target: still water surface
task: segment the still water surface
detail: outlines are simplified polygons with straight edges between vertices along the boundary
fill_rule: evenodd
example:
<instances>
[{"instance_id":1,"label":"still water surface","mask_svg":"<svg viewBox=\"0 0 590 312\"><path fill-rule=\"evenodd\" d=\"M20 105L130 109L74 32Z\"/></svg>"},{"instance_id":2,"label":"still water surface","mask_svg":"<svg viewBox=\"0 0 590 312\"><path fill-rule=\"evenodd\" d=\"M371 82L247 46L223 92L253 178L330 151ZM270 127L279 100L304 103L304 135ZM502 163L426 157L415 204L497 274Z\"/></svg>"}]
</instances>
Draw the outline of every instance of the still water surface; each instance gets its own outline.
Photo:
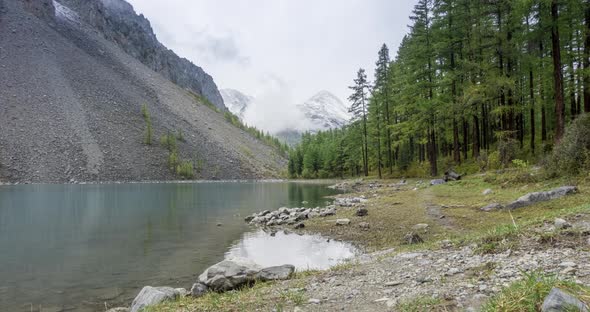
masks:
<instances>
[{"instance_id":1,"label":"still water surface","mask_svg":"<svg viewBox=\"0 0 590 312\"><path fill-rule=\"evenodd\" d=\"M282 206L293 207L326 205L326 196L336 194L323 184L252 182L221 182L209 183L86 185L24 185L0 187L0 311L104 311L105 302L110 306L127 305L144 285L182 287L187 288L205 268L229 256L247 257L264 266L292 263L299 268L326 268L354 255L354 249L349 245L314 236L285 235L282 231L272 237L266 233L248 227L243 220L246 215L267 209L272 210Z\"/></svg>"}]
</instances>

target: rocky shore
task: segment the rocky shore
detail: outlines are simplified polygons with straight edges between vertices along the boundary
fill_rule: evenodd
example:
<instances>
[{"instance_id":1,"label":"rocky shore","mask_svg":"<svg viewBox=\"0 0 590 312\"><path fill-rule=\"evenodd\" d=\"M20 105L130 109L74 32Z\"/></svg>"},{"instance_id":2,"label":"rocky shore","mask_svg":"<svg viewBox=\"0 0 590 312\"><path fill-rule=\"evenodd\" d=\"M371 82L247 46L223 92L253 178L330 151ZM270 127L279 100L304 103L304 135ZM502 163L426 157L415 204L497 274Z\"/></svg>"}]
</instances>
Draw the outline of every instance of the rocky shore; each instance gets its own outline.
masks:
<instances>
[{"instance_id":1,"label":"rocky shore","mask_svg":"<svg viewBox=\"0 0 590 312\"><path fill-rule=\"evenodd\" d=\"M224 260L203 272L190 290L145 287L134 301L130 311L140 311L136 308L169 302L174 308L174 300L181 296L197 298L212 292L230 292L260 281L275 281L255 296L269 298L267 307L272 310L272 298L298 297L306 299L281 303L284 311L403 311L402 306L427 304L421 301L436 302L436 311L478 311L515 282L548 275L582 285L590 285L590 213L566 213L532 227L520 228L513 217L506 230L482 234L482 238L467 240L431 239L438 223L451 224L453 220L445 220L450 208L463 209L463 204L447 205L441 204L440 208L448 211L428 215L432 222L414 224L406 228L396 247L361 255L341 267L292 279L295 268L287 264L278 267L262 268L243 259ZM337 239L340 232L369 233L383 231L364 221L384 213L374 206L389 194L397 192L413 192L413 197L425 196L432 201L430 188L437 188L439 184L403 180L391 183L347 181L332 187L353 192L337 196L331 206L311 208L282 208L272 211L264 211L247 216L244 220L252 226L268 229L271 234L281 229L299 232L316 230L318 224L327 226L320 233ZM545 191L531 192L510 201L506 195L503 201L495 200L502 189L486 189L478 192L481 199L502 202L497 209L483 210L476 206L470 209L482 219L491 214L512 211L517 215L526 211L528 206L551 202L583 192L577 186L562 186ZM558 311L569 303L586 309L588 304L557 286L543 298L543 311ZM402 246L421 243L427 239L429 244L416 248L407 248ZM406 204L395 202L392 207L400 207ZM154 311L180 311L173 308Z\"/></svg>"}]
</instances>

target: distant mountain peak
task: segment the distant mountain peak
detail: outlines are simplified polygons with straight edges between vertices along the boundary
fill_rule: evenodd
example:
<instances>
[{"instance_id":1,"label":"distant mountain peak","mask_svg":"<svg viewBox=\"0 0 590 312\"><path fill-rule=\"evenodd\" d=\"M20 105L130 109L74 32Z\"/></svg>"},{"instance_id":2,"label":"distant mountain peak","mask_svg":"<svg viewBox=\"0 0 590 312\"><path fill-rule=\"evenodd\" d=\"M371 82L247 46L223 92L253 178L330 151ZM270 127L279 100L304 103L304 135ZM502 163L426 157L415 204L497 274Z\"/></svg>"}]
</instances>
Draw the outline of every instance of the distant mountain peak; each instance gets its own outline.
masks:
<instances>
[{"instance_id":1,"label":"distant mountain peak","mask_svg":"<svg viewBox=\"0 0 590 312\"><path fill-rule=\"evenodd\" d=\"M234 89L221 89L220 92L226 106L228 110L243 120L245 112L250 105L251 105L254 100L254 98L239 91Z\"/></svg>"},{"instance_id":2,"label":"distant mountain peak","mask_svg":"<svg viewBox=\"0 0 590 312\"><path fill-rule=\"evenodd\" d=\"M323 89L302 104L298 105L298 107L308 119L312 122L313 128L312 130L323 130L343 127L350 120L350 115L346 106L340 99L330 92Z\"/></svg>"}]
</instances>

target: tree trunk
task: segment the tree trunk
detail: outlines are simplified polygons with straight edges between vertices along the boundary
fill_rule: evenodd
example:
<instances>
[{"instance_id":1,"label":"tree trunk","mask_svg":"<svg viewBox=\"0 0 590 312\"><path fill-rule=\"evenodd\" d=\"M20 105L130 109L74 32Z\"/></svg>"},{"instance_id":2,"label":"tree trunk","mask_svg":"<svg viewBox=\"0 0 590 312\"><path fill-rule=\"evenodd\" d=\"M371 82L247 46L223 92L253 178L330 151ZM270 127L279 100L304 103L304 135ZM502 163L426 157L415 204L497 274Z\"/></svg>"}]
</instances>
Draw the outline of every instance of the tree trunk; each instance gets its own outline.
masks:
<instances>
[{"instance_id":1,"label":"tree trunk","mask_svg":"<svg viewBox=\"0 0 590 312\"><path fill-rule=\"evenodd\" d=\"M457 122L455 118L453 118L453 155L455 163L458 164L461 162L460 148L459 139L459 131Z\"/></svg>"},{"instance_id":2,"label":"tree trunk","mask_svg":"<svg viewBox=\"0 0 590 312\"><path fill-rule=\"evenodd\" d=\"M529 86L530 108L530 128L531 132L530 143L530 147L533 154L534 156L535 152L535 107L534 84L534 75L532 70L530 70L529 73Z\"/></svg>"},{"instance_id":3,"label":"tree trunk","mask_svg":"<svg viewBox=\"0 0 590 312\"><path fill-rule=\"evenodd\" d=\"M463 143L462 147L463 151L463 156L464 160L467 160L468 156L468 145L469 143L468 138L468 134L469 128L468 124L464 118L463 118L462 124L463 122Z\"/></svg>"},{"instance_id":4,"label":"tree trunk","mask_svg":"<svg viewBox=\"0 0 590 312\"><path fill-rule=\"evenodd\" d=\"M553 70L554 81L555 101L556 126L555 133L555 142L559 143L564 134L565 126L565 108L564 101L563 76L561 66L561 52L559 31L558 24L559 13L557 0L552 0L551 5L552 28L551 32L552 48Z\"/></svg>"},{"instance_id":5,"label":"tree trunk","mask_svg":"<svg viewBox=\"0 0 590 312\"><path fill-rule=\"evenodd\" d=\"M428 155L429 153L430 172L433 177L438 175L437 160L436 136L435 133L434 128L430 128L432 129L429 129L429 148Z\"/></svg>"},{"instance_id":6,"label":"tree trunk","mask_svg":"<svg viewBox=\"0 0 590 312\"><path fill-rule=\"evenodd\" d=\"M473 115L473 122L474 126L473 133L473 148L472 155L473 153L473 158L476 159L479 157L480 149L480 138L479 140L480 132L479 119L477 115Z\"/></svg>"},{"instance_id":7,"label":"tree trunk","mask_svg":"<svg viewBox=\"0 0 590 312\"><path fill-rule=\"evenodd\" d=\"M585 6L585 23L586 29L584 49L583 64L585 70L590 70L590 1L586 1ZM583 77L584 109L585 112L590 113L590 75L584 73Z\"/></svg>"}]
</instances>

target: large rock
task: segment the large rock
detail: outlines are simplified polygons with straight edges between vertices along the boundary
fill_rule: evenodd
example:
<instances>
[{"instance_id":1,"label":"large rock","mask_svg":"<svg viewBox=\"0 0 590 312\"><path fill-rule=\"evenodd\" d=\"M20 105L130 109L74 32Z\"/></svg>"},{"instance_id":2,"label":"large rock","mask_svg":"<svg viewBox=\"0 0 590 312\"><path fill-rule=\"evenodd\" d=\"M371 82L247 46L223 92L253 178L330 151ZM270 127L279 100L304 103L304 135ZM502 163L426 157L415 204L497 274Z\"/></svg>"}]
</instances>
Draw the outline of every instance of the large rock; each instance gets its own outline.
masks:
<instances>
[{"instance_id":1,"label":"large rock","mask_svg":"<svg viewBox=\"0 0 590 312\"><path fill-rule=\"evenodd\" d=\"M574 311L578 311L589 312L588 307L585 303L573 296L557 288L553 288L549 294L545 299L541 309L542 312L557 312Z\"/></svg>"},{"instance_id":2,"label":"large rock","mask_svg":"<svg viewBox=\"0 0 590 312\"><path fill-rule=\"evenodd\" d=\"M566 186L543 192L536 192L525 195L521 197L515 201L507 205L506 208L511 209L515 209L528 206L540 202L547 201L560 198L570 194L574 194L578 191L577 187L573 186Z\"/></svg>"},{"instance_id":3,"label":"large rock","mask_svg":"<svg viewBox=\"0 0 590 312\"><path fill-rule=\"evenodd\" d=\"M180 292L174 288L168 287L157 287L145 286L135 298L132 303L130 312L138 312L146 308L146 307L156 305L167 300L177 300L180 296Z\"/></svg>"},{"instance_id":4,"label":"large rock","mask_svg":"<svg viewBox=\"0 0 590 312\"><path fill-rule=\"evenodd\" d=\"M218 292L231 290L250 283L254 282L256 278L256 274L262 269L259 266L245 259L234 259L230 260L225 260L210 267L199 276L199 281L214 291L218 291Z\"/></svg>"},{"instance_id":5,"label":"large rock","mask_svg":"<svg viewBox=\"0 0 590 312\"><path fill-rule=\"evenodd\" d=\"M261 281L280 280L287 280L294 272L296 268L292 265L281 265L283 266L278 266L265 268L259 271L256 275L256 279Z\"/></svg>"}]
</instances>

